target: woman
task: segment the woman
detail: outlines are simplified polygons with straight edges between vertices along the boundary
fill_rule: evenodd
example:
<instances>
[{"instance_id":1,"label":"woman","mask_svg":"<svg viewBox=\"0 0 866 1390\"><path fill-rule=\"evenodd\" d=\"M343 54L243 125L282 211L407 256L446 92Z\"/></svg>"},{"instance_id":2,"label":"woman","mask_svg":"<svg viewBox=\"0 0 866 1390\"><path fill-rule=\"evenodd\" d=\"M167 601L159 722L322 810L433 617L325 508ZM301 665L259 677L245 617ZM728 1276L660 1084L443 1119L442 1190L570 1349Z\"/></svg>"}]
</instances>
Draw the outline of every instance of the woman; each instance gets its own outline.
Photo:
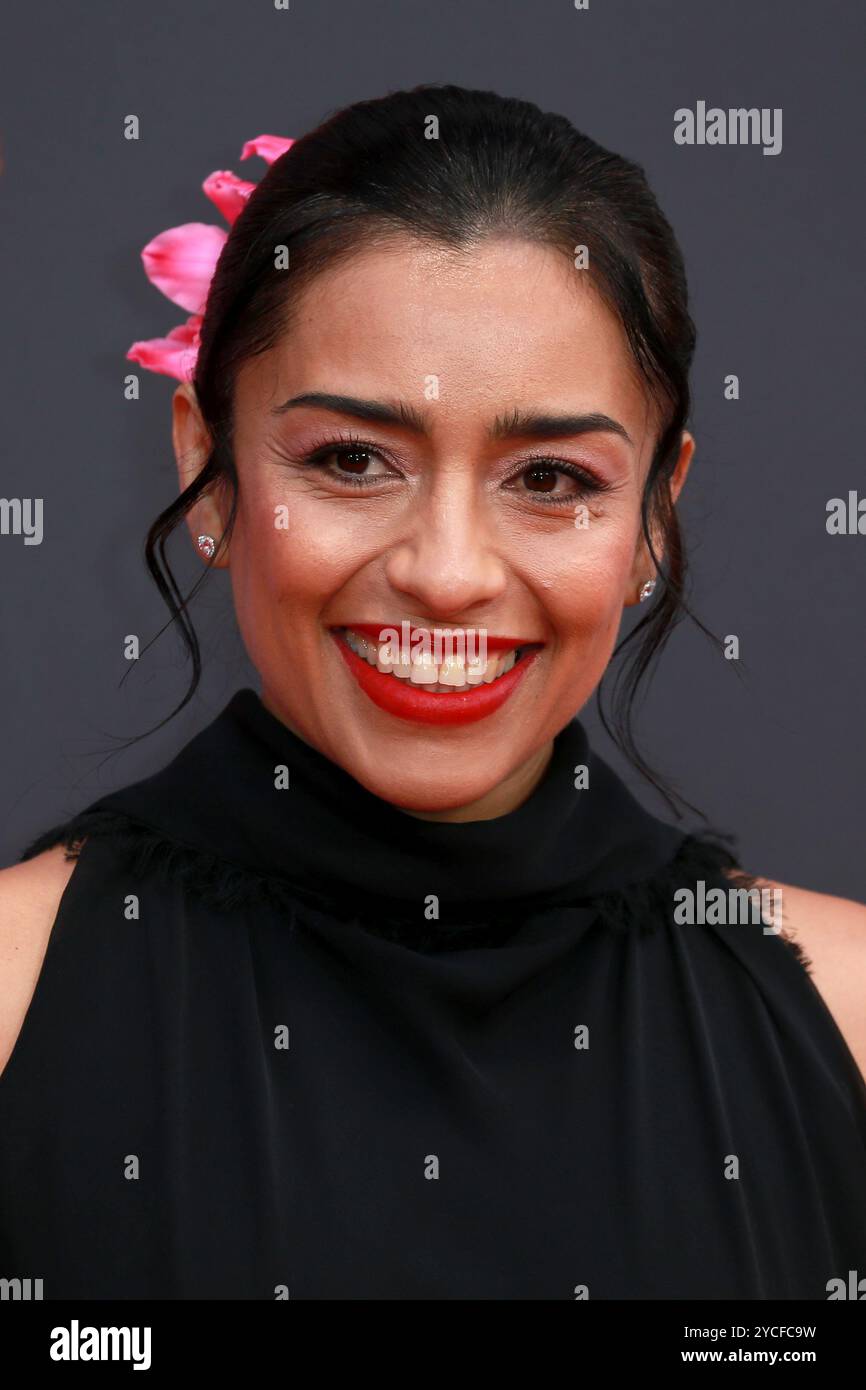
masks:
<instances>
[{"instance_id":1,"label":"woman","mask_svg":"<svg viewBox=\"0 0 866 1390\"><path fill-rule=\"evenodd\" d=\"M203 311L162 350L195 352L194 369L174 394L173 436L182 495L151 527L147 556L198 665L198 648L162 549L181 517L210 567L228 568L239 626L262 690L243 690L167 766L49 831L2 875L3 982L0 1173L3 1273L43 1278L46 1298L827 1298L831 1281L866 1268L866 908L747 876L717 838L690 836L645 811L589 745L577 716L611 662L623 609L647 599L628 696L683 609L684 564L674 506L692 461L688 376L694 340L679 249L639 169L529 103L432 86L353 106L282 151L257 142L272 164L255 191L221 182L223 206L240 199Z\"/></svg>"}]
</instances>

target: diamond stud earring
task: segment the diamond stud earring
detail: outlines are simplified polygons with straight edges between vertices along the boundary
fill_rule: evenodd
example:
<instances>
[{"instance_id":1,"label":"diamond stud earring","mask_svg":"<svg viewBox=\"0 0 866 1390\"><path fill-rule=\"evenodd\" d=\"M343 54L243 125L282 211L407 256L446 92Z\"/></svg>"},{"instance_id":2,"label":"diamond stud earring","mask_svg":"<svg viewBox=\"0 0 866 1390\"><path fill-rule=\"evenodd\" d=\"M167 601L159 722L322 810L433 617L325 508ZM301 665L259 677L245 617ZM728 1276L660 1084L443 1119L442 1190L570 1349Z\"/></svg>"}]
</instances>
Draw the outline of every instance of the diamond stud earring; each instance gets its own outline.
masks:
<instances>
[{"instance_id":1,"label":"diamond stud earring","mask_svg":"<svg viewBox=\"0 0 866 1390\"><path fill-rule=\"evenodd\" d=\"M655 590L657 581L653 578L645 582L641 587L639 591L639 601L643 602L650 598Z\"/></svg>"},{"instance_id":2,"label":"diamond stud earring","mask_svg":"<svg viewBox=\"0 0 866 1390\"><path fill-rule=\"evenodd\" d=\"M197 547L199 552L204 558L209 559L214 555L216 547L215 541L213 537L209 535L200 535L197 539Z\"/></svg>"}]
</instances>

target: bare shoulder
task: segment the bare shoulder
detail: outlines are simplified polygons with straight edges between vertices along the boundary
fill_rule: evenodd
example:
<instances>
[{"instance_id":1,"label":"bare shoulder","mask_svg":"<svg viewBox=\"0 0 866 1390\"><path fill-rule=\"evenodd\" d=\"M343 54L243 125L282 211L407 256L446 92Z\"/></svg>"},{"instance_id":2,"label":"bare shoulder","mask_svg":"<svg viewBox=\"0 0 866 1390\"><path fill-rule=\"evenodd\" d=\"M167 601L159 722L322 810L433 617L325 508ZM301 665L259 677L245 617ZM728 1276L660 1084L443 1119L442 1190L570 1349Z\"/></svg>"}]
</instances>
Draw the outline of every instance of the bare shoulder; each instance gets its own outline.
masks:
<instances>
[{"instance_id":1,"label":"bare shoulder","mask_svg":"<svg viewBox=\"0 0 866 1390\"><path fill-rule=\"evenodd\" d=\"M809 974L840 1029L861 1071L866 1079L866 904L759 877L757 886L780 890L783 931L800 947L807 957Z\"/></svg>"},{"instance_id":2,"label":"bare shoulder","mask_svg":"<svg viewBox=\"0 0 866 1390\"><path fill-rule=\"evenodd\" d=\"M59 845L26 861L0 870L0 1072L4 1068L12 1052L33 996L61 898L78 861L66 859L63 847Z\"/></svg>"}]
</instances>

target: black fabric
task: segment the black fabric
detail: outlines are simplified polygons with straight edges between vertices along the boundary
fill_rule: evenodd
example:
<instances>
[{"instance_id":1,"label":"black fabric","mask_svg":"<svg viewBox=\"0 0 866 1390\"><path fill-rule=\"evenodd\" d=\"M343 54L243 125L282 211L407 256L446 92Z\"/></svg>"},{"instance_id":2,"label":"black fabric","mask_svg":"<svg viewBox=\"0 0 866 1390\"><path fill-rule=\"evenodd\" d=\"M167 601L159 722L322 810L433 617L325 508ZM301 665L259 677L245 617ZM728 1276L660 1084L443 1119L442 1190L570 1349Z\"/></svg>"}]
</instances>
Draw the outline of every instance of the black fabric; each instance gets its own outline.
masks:
<instances>
[{"instance_id":1,"label":"black fabric","mask_svg":"<svg viewBox=\"0 0 866 1390\"><path fill-rule=\"evenodd\" d=\"M676 925L672 909L677 888L730 887L734 856L722 838L699 840L647 814L589 744L579 719L560 733L545 777L521 808L491 821L446 824L415 819L379 799L282 725L245 689L163 771L106 797L38 838L22 858L61 841L78 860L61 902L33 999L0 1084L0 1273L44 1279L45 1298L549 1299L600 1298L827 1298L827 1281L866 1269L866 1085L797 948L759 923ZM574 786L585 765L589 787Z\"/></svg>"}]
</instances>

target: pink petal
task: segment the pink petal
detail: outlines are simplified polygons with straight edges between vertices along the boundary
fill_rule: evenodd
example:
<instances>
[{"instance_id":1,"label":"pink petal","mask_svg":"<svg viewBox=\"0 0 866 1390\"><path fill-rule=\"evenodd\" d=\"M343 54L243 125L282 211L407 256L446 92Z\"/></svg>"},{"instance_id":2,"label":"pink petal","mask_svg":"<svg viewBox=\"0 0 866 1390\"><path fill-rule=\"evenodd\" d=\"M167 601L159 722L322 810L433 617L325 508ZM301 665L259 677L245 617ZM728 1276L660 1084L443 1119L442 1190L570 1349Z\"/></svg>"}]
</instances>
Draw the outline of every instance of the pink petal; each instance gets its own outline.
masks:
<instances>
[{"instance_id":1,"label":"pink petal","mask_svg":"<svg viewBox=\"0 0 866 1390\"><path fill-rule=\"evenodd\" d=\"M240 179L231 171L219 170L210 174L202 186L205 193L231 225L245 206L247 200L256 187L254 183Z\"/></svg>"},{"instance_id":2,"label":"pink petal","mask_svg":"<svg viewBox=\"0 0 866 1390\"><path fill-rule=\"evenodd\" d=\"M173 377L181 381L190 381L194 374L200 341L200 328L203 316L195 314L189 317L185 323L172 329L166 338L147 340L134 343L126 354L127 359L136 362L146 369Z\"/></svg>"},{"instance_id":3,"label":"pink petal","mask_svg":"<svg viewBox=\"0 0 866 1390\"><path fill-rule=\"evenodd\" d=\"M210 284L219 256L228 234L223 228L203 223L189 223L161 232L145 246L141 254L145 270L152 283L173 302L192 313L201 313L204 309Z\"/></svg>"},{"instance_id":4,"label":"pink petal","mask_svg":"<svg viewBox=\"0 0 866 1390\"><path fill-rule=\"evenodd\" d=\"M245 159L253 155L258 155L270 165L295 143L294 139L290 139L269 135L261 135L256 138L245 143L241 152L241 159Z\"/></svg>"}]
</instances>

